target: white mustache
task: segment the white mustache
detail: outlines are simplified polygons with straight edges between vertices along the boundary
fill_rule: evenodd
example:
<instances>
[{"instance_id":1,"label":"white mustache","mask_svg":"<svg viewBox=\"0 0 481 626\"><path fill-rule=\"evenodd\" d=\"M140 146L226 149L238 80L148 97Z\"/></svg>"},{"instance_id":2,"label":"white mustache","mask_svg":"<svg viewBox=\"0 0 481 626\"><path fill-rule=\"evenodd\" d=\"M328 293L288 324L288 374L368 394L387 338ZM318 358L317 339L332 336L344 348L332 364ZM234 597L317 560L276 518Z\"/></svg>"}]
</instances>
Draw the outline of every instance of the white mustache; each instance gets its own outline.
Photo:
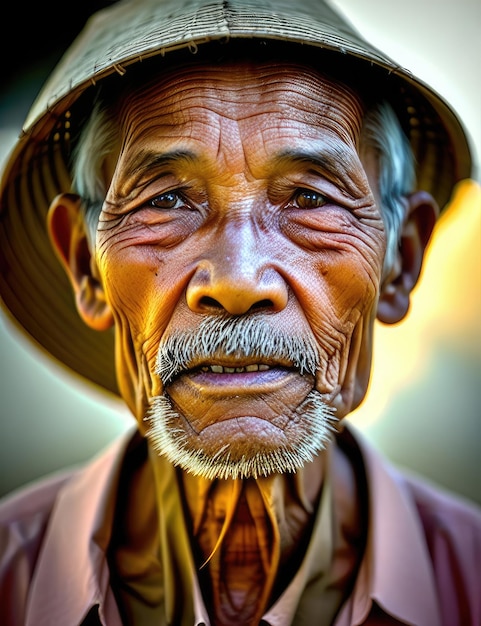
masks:
<instances>
[{"instance_id":1,"label":"white mustache","mask_svg":"<svg viewBox=\"0 0 481 626\"><path fill-rule=\"evenodd\" d=\"M156 372L159 376L164 387L183 371L193 368L201 362L208 362L220 357L246 358L261 361L287 362L301 373L315 375L320 363L319 351L315 339L308 329L301 334L290 335L258 317L216 317L205 317L196 329L185 331L175 331L162 340L159 346L156 365Z\"/></svg>"}]
</instances>

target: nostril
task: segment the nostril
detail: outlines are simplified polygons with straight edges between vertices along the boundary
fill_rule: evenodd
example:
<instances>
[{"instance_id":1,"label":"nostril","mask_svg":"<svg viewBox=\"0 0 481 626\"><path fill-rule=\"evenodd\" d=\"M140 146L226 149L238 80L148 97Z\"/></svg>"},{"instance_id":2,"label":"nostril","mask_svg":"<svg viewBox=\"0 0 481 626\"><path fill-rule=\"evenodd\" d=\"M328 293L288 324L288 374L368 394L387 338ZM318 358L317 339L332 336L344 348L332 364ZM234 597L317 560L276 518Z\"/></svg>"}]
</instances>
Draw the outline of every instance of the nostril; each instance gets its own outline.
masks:
<instances>
[{"instance_id":1,"label":"nostril","mask_svg":"<svg viewBox=\"0 0 481 626\"><path fill-rule=\"evenodd\" d=\"M199 308L204 311L210 310L229 310L232 314L234 311L230 310L230 307L227 309L223 306L223 304L216 299L209 296L202 296L198 302ZM249 311L257 311L267 309L271 309L275 306L271 299L262 299L255 302L249 307L245 304L242 308L242 313L245 313Z\"/></svg>"},{"instance_id":2,"label":"nostril","mask_svg":"<svg viewBox=\"0 0 481 626\"><path fill-rule=\"evenodd\" d=\"M209 296L203 296L199 301L199 306L204 309L223 309L223 308L220 302L213 298Z\"/></svg>"},{"instance_id":3,"label":"nostril","mask_svg":"<svg viewBox=\"0 0 481 626\"><path fill-rule=\"evenodd\" d=\"M254 303L250 308L250 310L254 310L269 309L274 307L274 303L269 299L263 299Z\"/></svg>"}]
</instances>

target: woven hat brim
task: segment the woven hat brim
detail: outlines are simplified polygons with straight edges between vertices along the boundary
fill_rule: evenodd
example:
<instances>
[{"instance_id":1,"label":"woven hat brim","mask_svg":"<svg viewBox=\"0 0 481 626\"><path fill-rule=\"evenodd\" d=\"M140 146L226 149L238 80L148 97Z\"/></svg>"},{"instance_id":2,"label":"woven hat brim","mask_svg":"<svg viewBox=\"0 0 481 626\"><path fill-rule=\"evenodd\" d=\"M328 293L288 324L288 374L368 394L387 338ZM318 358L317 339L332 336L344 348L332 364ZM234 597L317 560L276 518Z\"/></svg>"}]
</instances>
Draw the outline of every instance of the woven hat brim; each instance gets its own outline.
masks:
<instances>
[{"instance_id":1,"label":"woven hat brim","mask_svg":"<svg viewBox=\"0 0 481 626\"><path fill-rule=\"evenodd\" d=\"M435 92L365 41L329 7L315 0L258 0L251 2L240 0L194 0L158 2L152 0L145 2L121 2L95 16L59 65L32 108L21 137L7 163L1 185L0 230L0 291L3 303L14 320L46 351L75 372L114 394L118 394L114 364L114 332L99 333L88 328L79 318L68 280L52 250L46 231L46 214L52 199L59 193L72 191L68 166L70 141L75 123L75 109L81 95L109 76L129 72L132 65L156 57L168 63L170 52L187 48L194 53L199 47L214 41L245 40L275 40L310 47L320 52L333 51L383 71L399 101L392 103L400 114L418 162L418 186L432 193L442 208L449 199L454 185L471 174L471 156L465 132L453 111Z\"/></svg>"}]
</instances>

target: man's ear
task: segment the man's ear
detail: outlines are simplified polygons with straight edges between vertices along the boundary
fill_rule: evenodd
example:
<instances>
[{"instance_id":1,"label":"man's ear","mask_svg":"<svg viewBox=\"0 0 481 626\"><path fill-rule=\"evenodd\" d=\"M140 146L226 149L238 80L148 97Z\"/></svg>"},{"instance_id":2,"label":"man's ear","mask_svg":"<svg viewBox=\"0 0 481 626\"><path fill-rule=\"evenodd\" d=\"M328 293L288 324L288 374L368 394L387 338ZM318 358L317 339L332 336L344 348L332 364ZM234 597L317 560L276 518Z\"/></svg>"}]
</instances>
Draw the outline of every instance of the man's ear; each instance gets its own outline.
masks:
<instances>
[{"instance_id":1,"label":"man's ear","mask_svg":"<svg viewBox=\"0 0 481 626\"><path fill-rule=\"evenodd\" d=\"M439 211L436 201L429 193L422 191L417 191L406 198L407 202L406 216L403 224L397 257L393 267L383 283L378 304L377 317L382 323L391 324L399 322L406 316L410 305L410 295L418 280L421 270L425 251L433 230Z\"/></svg>"},{"instance_id":2,"label":"man's ear","mask_svg":"<svg viewBox=\"0 0 481 626\"><path fill-rule=\"evenodd\" d=\"M92 256L87 236L80 197L73 194L61 194L54 199L49 208L47 224L51 242L70 280L75 296L77 309L80 316L87 325L96 330L105 330L113 325L113 317L102 286L98 278L98 272L94 257Z\"/></svg>"}]
</instances>

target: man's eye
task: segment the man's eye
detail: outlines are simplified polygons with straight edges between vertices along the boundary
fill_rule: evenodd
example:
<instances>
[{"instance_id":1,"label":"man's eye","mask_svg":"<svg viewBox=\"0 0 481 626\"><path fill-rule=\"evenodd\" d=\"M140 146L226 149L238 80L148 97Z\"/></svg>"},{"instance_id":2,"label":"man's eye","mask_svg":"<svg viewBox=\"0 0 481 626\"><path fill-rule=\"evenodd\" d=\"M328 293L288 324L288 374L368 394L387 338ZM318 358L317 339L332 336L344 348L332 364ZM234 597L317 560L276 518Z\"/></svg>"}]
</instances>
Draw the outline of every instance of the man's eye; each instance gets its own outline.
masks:
<instances>
[{"instance_id":1,"label":"man's eye","mask_svg":"<svg viewBox=\"0 0 481 626\"><path fill-rule=\"evenodd\" d=\"M159 209L172 209L176 208L181 205L181 198L179 194L174 192L167 192L152 199L148 202L149 206Z\"/></svg>"},{"instance_id":2,"label":"man's eye","mask_svg":"<svg viewBox=\"0 0 481 626\"><path fill-rule=\"evenodd\" d=\"M309 190L301 190L296 193L294 198L294 202L302 209L312 209L319 208L323 206L328 203L328 198L325 196L317 192Z\"/></svg>"}]
</instances>

